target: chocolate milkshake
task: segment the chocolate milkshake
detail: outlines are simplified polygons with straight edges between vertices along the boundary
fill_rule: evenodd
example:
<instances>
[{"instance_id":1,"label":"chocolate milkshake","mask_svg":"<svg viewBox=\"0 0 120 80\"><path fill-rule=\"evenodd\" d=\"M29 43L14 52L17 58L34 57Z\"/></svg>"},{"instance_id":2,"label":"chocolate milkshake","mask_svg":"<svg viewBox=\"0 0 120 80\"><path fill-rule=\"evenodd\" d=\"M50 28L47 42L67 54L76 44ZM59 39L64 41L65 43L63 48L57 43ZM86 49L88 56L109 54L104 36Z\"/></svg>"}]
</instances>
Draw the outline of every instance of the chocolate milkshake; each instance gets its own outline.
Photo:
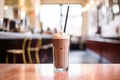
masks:
<instances>
[{"instance_id":1,"label":"chocolate milkshake","mask_svg":"<svg viewBox=\"0 0 120 80\"><path fill-rule=\"evenodd\" d=\"M52 38L53 44L53 56L54 60L53 58L54 62L55 72L63 72L68 70L68 62L69 58L68 60L69 54L68 55L69 51L69 45L70 41L69 40L69 36L64 33L60 33L62 32L58 33L55 33L53 36L53 40Z\"/></svg>"}]
</instances>

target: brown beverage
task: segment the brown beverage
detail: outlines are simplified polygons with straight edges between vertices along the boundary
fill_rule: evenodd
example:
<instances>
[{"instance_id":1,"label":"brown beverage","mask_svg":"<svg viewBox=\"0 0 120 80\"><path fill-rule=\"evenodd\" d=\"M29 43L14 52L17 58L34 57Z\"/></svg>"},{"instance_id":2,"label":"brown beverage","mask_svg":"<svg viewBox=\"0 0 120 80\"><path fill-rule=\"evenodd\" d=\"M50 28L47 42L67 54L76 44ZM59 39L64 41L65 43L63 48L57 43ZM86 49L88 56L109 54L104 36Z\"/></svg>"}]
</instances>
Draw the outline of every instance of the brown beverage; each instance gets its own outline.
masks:
<instances>
[{"instance_id":1,"label":"brown beverage","mask_svg":"<svg viewBox=\"0 0 120 80\"><path fill-rule=\"evenodd\" d=\"M53 54L54 60L53 58L54 62L55 72L63 72L68 70L68 62L69 58L68 60L69 54L68 55L69 51L69 45L70 41L69 40L69 36L62 33L60 34L54 35L53 38Z\"/></svg>"}]
</instances>

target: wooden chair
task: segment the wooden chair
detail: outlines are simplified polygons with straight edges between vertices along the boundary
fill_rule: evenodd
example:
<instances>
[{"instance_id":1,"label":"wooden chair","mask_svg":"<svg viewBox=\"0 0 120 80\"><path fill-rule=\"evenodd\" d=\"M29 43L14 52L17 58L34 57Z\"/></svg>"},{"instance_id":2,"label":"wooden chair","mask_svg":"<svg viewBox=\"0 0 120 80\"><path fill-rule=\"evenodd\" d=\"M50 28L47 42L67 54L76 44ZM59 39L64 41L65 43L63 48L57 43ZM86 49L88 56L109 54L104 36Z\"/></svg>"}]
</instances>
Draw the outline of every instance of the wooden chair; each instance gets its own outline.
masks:
<instances>
[{"instance_id":1,"label":"wooden chair","mask_svg":"<svg viewBox=\"0 0 120 80\"><path fill-rule=\"evenodd\" d=\"M25 50L26 44L29 39L30 38L24 38L24 40L22 42L22 46L21 47L23 48L19 49L11 49L7 50L7 53L10 53L13 54L13 62L16 63L16 55L18 54L22 54L23 62L26 63ZM6 63L8 63L8 54L6 56ZM17 44L16 43L16 45L17 45Z\"/></svg>"},{"instance_id":2,"label":"wooden chair","mask_svg":"<svg viewBox=\"0 0 120 80\"><path fill-rule=\"evenodd\" d=\"M40 63L39 52L42 42L42 40L41 39L37 39L35 40L31 39L28 43L28 47L27 50L30 63L32 63L32 61L31 52L35 52L35 56L37 63ZM34 45L33 47L32 44L34 44ZM34 43L34 42L35 42L36 43Z\"/></svg>"}]
</instances>

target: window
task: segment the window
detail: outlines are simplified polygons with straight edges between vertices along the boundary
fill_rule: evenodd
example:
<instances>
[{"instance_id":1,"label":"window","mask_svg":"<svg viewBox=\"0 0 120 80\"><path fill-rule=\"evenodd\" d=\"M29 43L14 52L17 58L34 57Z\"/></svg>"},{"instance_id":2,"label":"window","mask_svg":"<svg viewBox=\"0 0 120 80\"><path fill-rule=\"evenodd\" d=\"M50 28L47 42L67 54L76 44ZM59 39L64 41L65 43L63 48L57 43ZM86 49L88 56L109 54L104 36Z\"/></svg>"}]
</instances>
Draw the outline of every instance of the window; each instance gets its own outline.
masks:
<instances>
[{"instance_id":1,"label":"window","mask_svg":"<svg viewBox=\"0 0 120 80\"><path fill-rule=\"evenodd\" d=\"M40 17L41 23L42 21L42 26L43 30L45 30L49 27L52 31L53 30L56 28L64 30L63 29L65 23L65 19L66 17L67 7L68 5L66 4L67 5L61 4L63 5L55 4L51 5L53 4L44 4L46 5L41 5ZM69 11L67 23L66 33L69 33L71 35L79 36L81 35L82 19L82 6L78 4L72 4L70 5L68 6L70 6Z\"/></svg>"}]
</instances>

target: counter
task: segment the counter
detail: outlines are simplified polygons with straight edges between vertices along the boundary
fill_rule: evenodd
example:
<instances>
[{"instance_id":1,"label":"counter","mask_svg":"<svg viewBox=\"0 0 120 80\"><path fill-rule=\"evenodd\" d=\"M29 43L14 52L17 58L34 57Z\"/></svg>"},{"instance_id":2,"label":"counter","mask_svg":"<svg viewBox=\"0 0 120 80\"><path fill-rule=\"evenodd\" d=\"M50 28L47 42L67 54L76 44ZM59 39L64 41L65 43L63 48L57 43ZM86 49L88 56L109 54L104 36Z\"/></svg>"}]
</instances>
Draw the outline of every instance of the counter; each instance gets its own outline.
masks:
<instances>
[{"instance_id":1,"label":"counter","mask_svg":"<svg viewBox=\"0 0 120 80\"><path fill-rule=\"evenodd\" d=\"M44 34L37 34L23 33L8 32L0 32L0 63L5 63L5 57L7 53L7 49L21 49L22 42L24 38L28 37L33 39L33 40L32 44L34 44L37 38L41 38L42 40L42 46L46 46L45 47L52 43L52 35ZM39 53L43 53L39 55L43 57L41 58L45 58L43 56L45 53L48 57L48 53L50 55L52 55L51 47L49 48L48 46L47 49L40 49ZM20 63L22 62L21 57L22 56L17 56L17 62ZM12 54L9 54L10 61L8 62L11 63L12 63L13 59L12 61ZM27 57L27 52L25 54Z\"/></svg>"},{"instance_id":2,"label":"counter","mask_svg":"<svg viewBox=\"0 0 120 80\"><path fill-rule=\"evenodd\" d=\"M24 33L12 32L0 32L0 39L22 39L26 37L35 38L42 38L47 39L52 38L52 35L44 34L32 34L29 32Z\"/></svg>"},{"instance_id":3,"label":"counter","mask_svg":"<svg viewBox=\"0 0 120 80\"><path fill-rule=\"evenodd\" d=\"M87 38L86 42L87 48L99 55L104 58L108 60L113 63L120 63L120 37L104 37L96 35L97 36L92 36Z\"/></svg>"},{"instance_id":4,"label":"counter","mask_svg":"<svg viewBox=\"0 0 120 80\"><path fill-rule=\"evenodd\" d=\"M69 64L69 70L68 72L58 73L54 73L53 68L53 64L0 64L0 80L15 80L13 79L18 80L120 80L120 65L118 64Z\"/></svg>"}]
</instances>

